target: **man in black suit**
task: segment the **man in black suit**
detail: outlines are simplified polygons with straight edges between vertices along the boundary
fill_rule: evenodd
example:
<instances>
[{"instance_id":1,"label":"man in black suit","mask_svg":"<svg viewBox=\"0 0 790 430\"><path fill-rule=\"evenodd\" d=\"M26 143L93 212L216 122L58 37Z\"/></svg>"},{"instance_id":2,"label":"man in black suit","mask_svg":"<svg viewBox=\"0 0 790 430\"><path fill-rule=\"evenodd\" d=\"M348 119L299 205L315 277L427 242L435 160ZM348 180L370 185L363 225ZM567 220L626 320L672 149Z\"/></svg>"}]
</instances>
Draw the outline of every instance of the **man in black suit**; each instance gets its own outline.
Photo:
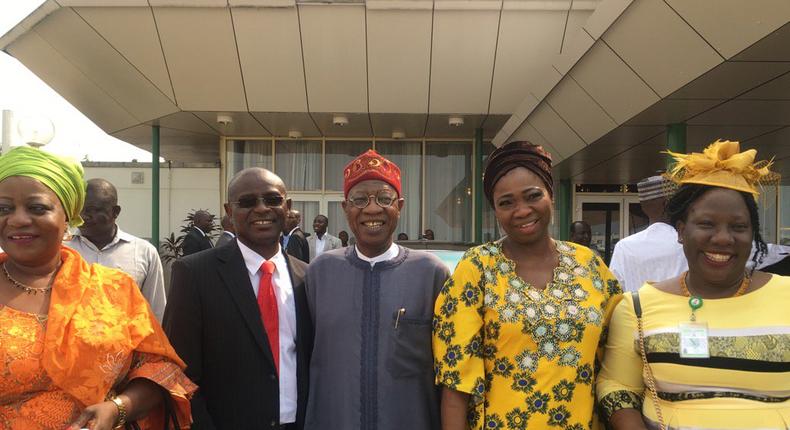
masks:
<instances>
[{"instance_id":1,"label":"man in black suit","mask_svg":"<svg viewBox=\"0 0 790 430\"><path fill-rule=\"evenodd\" d=\"M272 172L258 167L241 170L229 183L225 210L232 220L237 236L233 243L178 260L173 264L171 287L163 325L175 349L187 365L186 373L200 388L192 400L193 429L302 429L307 395L307 374L312 337L304 287L306 264L283 253L279 240L290 203L282 180Z\"/></svg>"},{"instance_id":2,"label":"man in black suit","mask_svg":"<svg viewBox=\"0 0 790 430\"><path fill-rule=\"evenodd\" d=\"M213 228L212 216L206 210L197 210L194 215L192 227L184 238L182 246L183 256L190 255L213 247L212 243L208 235Z\"/></svg>"},{"instance_id":3,"label":"man in black suit","mask_svg":"<svg viewBox=\"0 0 790 430\"><path fill-rule=\"evenodd\" d=\"M290 210L286 215L286 219L284 233L284 240L287 253L309 264L309 245L304 233L300 228L301 218L300 212L296 210Z\"/></svg>"}]
</instances>

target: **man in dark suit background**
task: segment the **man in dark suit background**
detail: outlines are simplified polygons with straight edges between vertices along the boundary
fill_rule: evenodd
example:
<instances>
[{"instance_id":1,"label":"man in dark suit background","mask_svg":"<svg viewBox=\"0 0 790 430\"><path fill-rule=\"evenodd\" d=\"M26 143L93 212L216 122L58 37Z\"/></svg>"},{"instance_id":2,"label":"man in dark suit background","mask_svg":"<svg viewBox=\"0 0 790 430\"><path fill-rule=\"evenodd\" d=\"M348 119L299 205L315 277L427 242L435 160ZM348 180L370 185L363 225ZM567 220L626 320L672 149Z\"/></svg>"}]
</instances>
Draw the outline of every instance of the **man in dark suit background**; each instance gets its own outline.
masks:
<instances>
[{"instance_id":1,"label":"man in dark suit background","mask_svg":"<svg viewBox=\"0 0 790 430\"><path fill-rule=\"evenodd\" d=\"M229 183L225 211L232 219L237 238L230 244L180 259L173 264L171 288L163 324L174 347L187 366L186 373L200 388L192 400L193 429L302 429L307 395L307 372L312 339L310 319L306 305L304 278L307 265L282 251L279 240L290 205L282 179L263 168L249 168L238 173Z\"/></svg>"},{"instance_id":2,"label":"man in dark suit background","mask_svg":"<svg viewBox=\"0 0 790 430\"><path fill-rule=\"evenodd\" d=\"M232 241L235 237L235 230L233 226L232 221L228 215L224 215L222 218L220 223L223 230L215 245L217 247L224 245Z\"/></svg>"},{"instance_id":3,"label":"man in dark suit background","mask_svg":"<svg viewBox=\"0 0 790 430\"><path fill-rule=\"evenodd\" d=\"M307 263L310 261L309 245L304 233L300 228L301 220L301 215L299 211L290 209L286 215L286 219L284 231L284 242L287 253Z\"/></svg>"},{"instance_id":4,"label":"man in dark suit background","mask_svg":"<svg viewBox=\"0 0 790 430\"><path fill-rule=\"evenodd\" d=\"M206 210L197 210L194 215L192 227L184 238L182 246L183 256L190 255L203 250L209 249L213 247L212 243L208 235L213 228L212 216Z\"/></svg>"}]
</instances>

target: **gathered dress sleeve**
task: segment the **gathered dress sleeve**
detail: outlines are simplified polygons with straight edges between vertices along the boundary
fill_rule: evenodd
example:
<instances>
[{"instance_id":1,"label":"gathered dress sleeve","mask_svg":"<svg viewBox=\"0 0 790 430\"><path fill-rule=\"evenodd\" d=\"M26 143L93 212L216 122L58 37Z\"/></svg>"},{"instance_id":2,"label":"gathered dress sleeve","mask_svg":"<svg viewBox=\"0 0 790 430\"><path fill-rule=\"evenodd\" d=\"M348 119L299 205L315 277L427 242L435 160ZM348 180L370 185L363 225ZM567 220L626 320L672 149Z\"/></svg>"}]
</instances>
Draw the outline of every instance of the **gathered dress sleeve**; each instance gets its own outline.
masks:
<instances>
[{"instance_id":1,"label":"gathered dress sleeve","mask_svg":"<svg viewBox=\"0 0 790 430\"><path fill-rule=\"evenodd\" d=\"M607 421L615 411L631 408L641 411L642 399L645 388L642 374L643 368L640 352L636 349L637 333L637 327L632 298L627 294L615 307L610 326L604 353L604 358L597 384L597 395L599 403Z\"/></svg>"},{"instance_id":2,"label":"gathered dress sleeve","mask_svg":"<svg viewBox=\"0 0 790 430\"><path fill-rule=\"evenodd\" d=\"M479 264L479 258L474 256L474 250L469 250L458 264L454 272L441 289L435 305L433 331L433 350L437 384L460 392L471 394L479 401L483 398L485 388L485 375L483 354L484 302L484 289L481 283L481 270L476 266L475 261Z\"/></svg>"}]
</instances>

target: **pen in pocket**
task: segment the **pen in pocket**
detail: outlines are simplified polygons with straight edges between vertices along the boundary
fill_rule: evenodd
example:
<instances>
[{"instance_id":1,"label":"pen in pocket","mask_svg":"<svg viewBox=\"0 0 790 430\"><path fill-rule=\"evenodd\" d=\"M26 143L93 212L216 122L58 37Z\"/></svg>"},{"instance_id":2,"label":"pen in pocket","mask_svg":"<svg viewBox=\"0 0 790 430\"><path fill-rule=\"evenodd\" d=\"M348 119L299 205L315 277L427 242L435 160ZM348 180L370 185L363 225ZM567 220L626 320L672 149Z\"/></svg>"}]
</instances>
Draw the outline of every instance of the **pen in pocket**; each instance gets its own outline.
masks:
<instances>
[{"instance_id":1,"label":"pen in pocket","mask_svg":"<svg viewBox=\"0 0 790 430\"><path fill-rule=\"evenodd\" d=\"M405 308L401 308L397 311L395 319L394 328L397 329L399 324L400 318L405 314L406 310Z\"/></svg>"}]
</instances>

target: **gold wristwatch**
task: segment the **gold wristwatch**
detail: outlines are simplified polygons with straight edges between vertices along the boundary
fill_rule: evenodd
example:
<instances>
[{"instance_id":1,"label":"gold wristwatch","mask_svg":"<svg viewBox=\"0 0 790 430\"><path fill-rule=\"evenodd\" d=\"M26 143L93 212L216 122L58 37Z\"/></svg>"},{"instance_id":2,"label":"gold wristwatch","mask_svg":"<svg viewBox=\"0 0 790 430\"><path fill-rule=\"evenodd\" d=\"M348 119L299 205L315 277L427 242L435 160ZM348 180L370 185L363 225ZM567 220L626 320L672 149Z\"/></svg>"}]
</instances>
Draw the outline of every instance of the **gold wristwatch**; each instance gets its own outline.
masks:
<instances>
[{"instance_id":1,"label":"gold wristwatch","mask_svg":"<svg viewBox=\"0 0 790 430\"><path fill-rule=\"evenodd\" d=\"M122 400L117 396L115 396L110 399L118 408L118 417L114 427L112 428L116 430L119 429L124 429L126 423L127 415L127 411L125 406Z\"/></svg>"}]
</instances>

